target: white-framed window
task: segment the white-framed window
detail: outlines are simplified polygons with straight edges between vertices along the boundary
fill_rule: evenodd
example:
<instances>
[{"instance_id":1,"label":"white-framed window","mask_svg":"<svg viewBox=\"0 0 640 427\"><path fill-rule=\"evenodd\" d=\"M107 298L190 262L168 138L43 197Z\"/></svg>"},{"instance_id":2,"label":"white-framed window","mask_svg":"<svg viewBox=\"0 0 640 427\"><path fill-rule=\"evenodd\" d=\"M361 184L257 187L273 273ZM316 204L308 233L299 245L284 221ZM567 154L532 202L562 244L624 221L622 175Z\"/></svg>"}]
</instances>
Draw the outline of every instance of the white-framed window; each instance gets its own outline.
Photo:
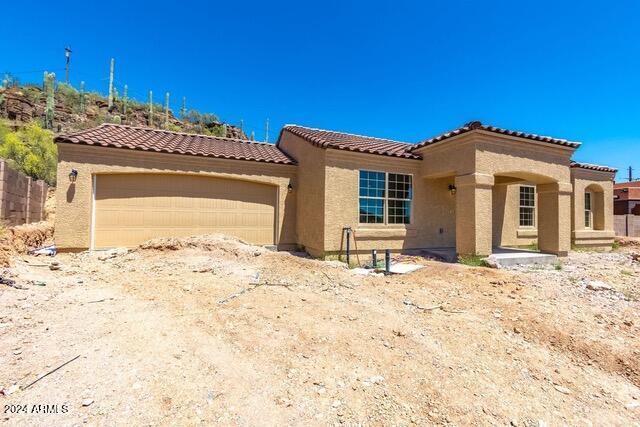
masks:
<instances>
[{"instance_id":1,"label":"white-framed window","mask_svg":"<svg viewBox=\"0 0 640 427\"><path fill-rule=\"evenodd\" d=\"M519 192L519 223L520 227L535 227L535 186L527 185L521 185Z\"/></svg>"},{"instance_id":2,"label":"white-framed window","mask_svg":"<svg viewBox=\"0 0 640 427\"><path fill-rule=\"evenodd\" d=\"M412 196L412 175L363 170L359 170L359 222L369 224L409 224L411 220Z\"/></svg>"},{"instance_id":3,"label":"white-framed window","mask_svg":"<svg viewBox=\"0 0 640 427\"><path fill-rule=\"evenodd\" d=\"M585 228L589 228L589 229L593 227L593 222L592 199L592 193L590 192L585 192L584 198L585 204L584 208L584 212Z\"/></svg>"}]
</instances>

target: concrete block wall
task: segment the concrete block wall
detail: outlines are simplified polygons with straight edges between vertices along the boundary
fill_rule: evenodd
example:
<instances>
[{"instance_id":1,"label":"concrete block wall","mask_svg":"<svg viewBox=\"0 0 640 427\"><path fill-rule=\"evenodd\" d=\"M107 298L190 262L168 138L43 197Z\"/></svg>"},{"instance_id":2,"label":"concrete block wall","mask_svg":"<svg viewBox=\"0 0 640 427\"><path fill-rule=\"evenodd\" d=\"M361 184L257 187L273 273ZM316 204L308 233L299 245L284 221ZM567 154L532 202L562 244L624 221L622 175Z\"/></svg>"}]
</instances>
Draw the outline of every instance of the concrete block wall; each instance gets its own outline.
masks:
<instances>
[{"instance_id":1,"label":"concrete block wall","mask_svg":"<svg viewBox=\"0 0 640 427\"><path fill-rule=\"evenodd\" d=\"M615 234L618 236L636 237L640 237L640 216L634 215L614 215L614 220Z\"/></svg>"},{"instance_id":2,"label":"concrete block wall","mask_svg":"<svg viewBox=\"0 0 640 427\"><path fill-rule=\"evenodd\" d=\"M48 188L47 184L40 180L35 180L9 167L5 160L0 159L0 221L7 225L18 225L28 223L37 222L44 219L44 207Z\"/></svg>"}]
</instances>

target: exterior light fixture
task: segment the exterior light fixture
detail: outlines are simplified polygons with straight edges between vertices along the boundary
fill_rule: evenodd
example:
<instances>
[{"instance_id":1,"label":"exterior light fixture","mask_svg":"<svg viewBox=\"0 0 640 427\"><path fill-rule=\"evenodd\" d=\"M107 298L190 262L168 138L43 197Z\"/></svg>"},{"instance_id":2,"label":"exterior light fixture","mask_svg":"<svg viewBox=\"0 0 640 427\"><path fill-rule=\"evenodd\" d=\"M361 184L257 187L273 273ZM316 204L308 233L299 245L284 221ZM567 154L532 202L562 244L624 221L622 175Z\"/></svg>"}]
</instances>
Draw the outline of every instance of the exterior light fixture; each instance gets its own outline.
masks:
<instances>
[{"instance_id":1,"label":"exterior light fixture","mask_svg":"<svg viewBox=\"0 0 640 427\"><path fill-rule=\"evenodd\" d=\"M68 176L71 183L75 183L78 175L78 171L76 169L72 169Z\"/></svg>"},{"instance_id":2,"label":"exterior light fixture","mask_svg":"<svg viewBox=\"0 0 640 427\"><path fill-rule=\"evenodd\" d=\"M287 187L288 191L288 193L291 193L293 191L293 187L291 183L289 183Z\"/></svg>"},{"instance_id":3,"label":"exterior light fixture","mask_svg":"<svg viewBox=\"0 0 640 427\"><path fill-rule=\"evenodd\" d=\"M455 195L457 191L457 189L455 185L451 184L448 185L448 190L450 191L451 195Z\"/></svg>"}]
</instances>

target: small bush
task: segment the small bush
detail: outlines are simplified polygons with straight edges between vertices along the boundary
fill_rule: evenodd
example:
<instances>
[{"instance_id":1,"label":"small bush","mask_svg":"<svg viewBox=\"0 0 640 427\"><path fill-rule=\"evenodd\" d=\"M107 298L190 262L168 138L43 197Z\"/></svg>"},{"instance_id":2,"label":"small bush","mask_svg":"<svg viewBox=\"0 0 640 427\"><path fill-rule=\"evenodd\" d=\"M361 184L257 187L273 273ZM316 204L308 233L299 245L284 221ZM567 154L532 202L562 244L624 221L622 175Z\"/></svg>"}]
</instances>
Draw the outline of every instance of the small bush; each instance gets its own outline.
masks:
<instances>
[{"instance_id":1,"label":"small bush","mask_svg":"<svg viewBox=\"0 0 640 427\"><path fill-rule=\"evenodd\" d=\"M562 270L563 268L562 264L560 262L556 262L554 265L554 269L558 271Z\"/></svg>"},{"instance_id":2,"label":"small bush","mask_svg":"<svg viewBox=\"0 0 640 427\"><path fill-rule=\"evenodd\" d=\"M477 255L473 255L460 255L458 258L458 263L469 266L476 267L490 267L486 260L484 256Z\"/></svg>"}]
</instances>

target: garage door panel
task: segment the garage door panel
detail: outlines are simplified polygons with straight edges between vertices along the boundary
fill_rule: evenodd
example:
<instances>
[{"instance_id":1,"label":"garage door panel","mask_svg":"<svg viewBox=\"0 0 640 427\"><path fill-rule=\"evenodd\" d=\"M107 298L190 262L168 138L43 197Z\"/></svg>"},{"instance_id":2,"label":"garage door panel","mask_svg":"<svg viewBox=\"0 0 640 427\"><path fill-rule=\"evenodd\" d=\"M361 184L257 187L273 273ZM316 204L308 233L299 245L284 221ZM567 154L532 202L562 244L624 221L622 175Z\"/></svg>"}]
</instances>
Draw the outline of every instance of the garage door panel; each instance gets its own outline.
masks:
<instances>
[{"instance_id":1,"label":"garage door panel","mask_svg":"<svg viewBox=\"0 0 640 427\"><path fill-rule=\"evenodd\" d=\"M95 242L95 247L134 246L146 240L157 237L178 237L217 232L235 236L256 244L274 244L276 188L272 186L237 180L193 176L142 174L123 175L98 175L96 184Z\"/></svg>"}]
</instances>

